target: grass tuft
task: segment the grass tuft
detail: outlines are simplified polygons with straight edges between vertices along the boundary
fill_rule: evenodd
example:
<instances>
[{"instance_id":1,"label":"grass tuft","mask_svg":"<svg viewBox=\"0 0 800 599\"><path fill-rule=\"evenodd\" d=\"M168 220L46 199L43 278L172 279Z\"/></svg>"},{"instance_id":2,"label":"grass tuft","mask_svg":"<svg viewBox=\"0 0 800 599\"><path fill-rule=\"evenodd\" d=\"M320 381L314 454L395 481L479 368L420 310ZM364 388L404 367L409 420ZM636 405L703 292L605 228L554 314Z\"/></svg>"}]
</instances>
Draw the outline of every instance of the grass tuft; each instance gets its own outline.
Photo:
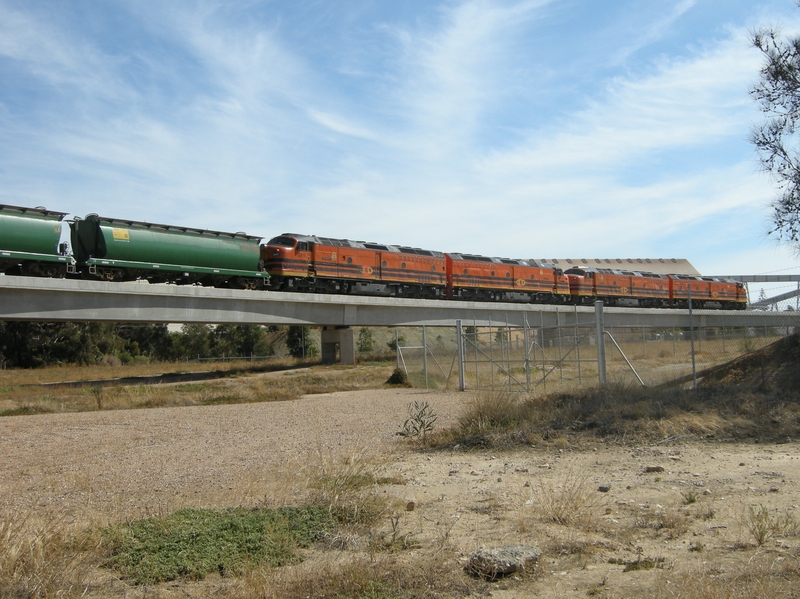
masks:
<instances>
[{"instance_id":1,"label":"grass tuft","mask_svg":"<svg viewBox=\"0 0 800 599\"><path fill-rule=\"evenodd\" d=\"M90 535L82 535L77 538L70 536L61 521L53 520L40 525L32 525L28 518L15 518L13 512L5 512L0 519L0 597L16 599L47 597L80 597L85 593L94 548L93 539Z\"/></svg>"},{"instance_id":2,"label":"grass tuft","mask_svg":"<svg viewBox=\"0 0 800 599\"><path fill-rule=\"evenodd\" d=\"M363 451L356 451L345 456L327 454L320 449L314 459L310 459L305 471L310 492L309 503L325 507L341 524L373 525L386 511L386 501L378 496L375 491L378 481L382 478L379 463Z\"/></svg>"},{"instance_id":3,"label":"grass tuft","mask_svg":"<svg viewBox=\"0 0 800 599\"><path fill-rule=\"evenodd\" d=\"M548 486L540 479L539 487L532 487L533 504L540 517L544 520L566 526L581 525L587 528L591 528L591 512L595 505L593 489L587 478L567 473L560 482Z\"/></svg>"}]
</instances>

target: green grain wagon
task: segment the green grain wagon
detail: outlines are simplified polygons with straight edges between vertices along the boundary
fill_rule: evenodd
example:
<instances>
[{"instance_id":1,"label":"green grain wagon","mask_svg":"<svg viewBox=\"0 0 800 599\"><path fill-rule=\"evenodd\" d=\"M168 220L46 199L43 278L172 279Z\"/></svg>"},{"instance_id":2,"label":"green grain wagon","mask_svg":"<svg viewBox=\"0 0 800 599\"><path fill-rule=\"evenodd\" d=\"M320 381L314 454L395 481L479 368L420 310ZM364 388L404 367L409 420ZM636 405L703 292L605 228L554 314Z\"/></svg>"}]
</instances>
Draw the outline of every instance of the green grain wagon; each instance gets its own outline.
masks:
<instances>
[{"instance_id":1,"label":"green grain wagon","mask_svg":"<svg viewBox=\"0 0 800 599\"><path fill-rule=\"evenodd\" d=\"M260 259L259 238L241 233L229 233L87 215L85 219L76 219L72 226L71 236L74 256L83 275L108 281L144 279L154 283L165 282L251 289L265 288L269 278Z\"/></svg>"},{"instance_id":2,"label":"green grain wagon","mask_svg":"<svg viewBox=\"0 0 800 599\"><path fill-rule=\"evenodd\" d=\"M15 275L54 277L64 277L68 268L73 262L67 251L67 244L60 244L61 235L65 213L52 211L42 208L31 208L6 205L0 205L0 272Z\"/></svg>"}]
</instances>

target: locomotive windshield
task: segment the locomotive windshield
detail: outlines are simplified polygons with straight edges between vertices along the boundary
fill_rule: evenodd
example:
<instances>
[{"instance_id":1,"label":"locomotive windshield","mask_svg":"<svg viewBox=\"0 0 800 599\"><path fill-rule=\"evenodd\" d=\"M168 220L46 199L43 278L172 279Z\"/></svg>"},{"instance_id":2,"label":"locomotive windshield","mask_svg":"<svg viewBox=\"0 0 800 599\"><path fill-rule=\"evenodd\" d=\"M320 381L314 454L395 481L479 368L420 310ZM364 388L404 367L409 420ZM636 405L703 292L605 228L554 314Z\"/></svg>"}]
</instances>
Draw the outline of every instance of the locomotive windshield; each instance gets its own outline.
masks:
<instances>
[{"instance_id":1,"label":"locomotive windshield","mask_svg":"<svg viewBox=\"0 0 800 599\"><path fill-rule=\"evenodd\" d=\"M576 268L574 267L567 270L566 270L564 274L569 275L586 276L586 271L580 268Z\"/></svg>"},{"instance_id":2,"label":"locomotive windshield","mask_svg":"<svg viewBox=\"0 0 800 599\"><path fill-rule=\"evenodd\" d=\"M267 245L274 245L292 248L296 243L296 239L290 237L284 236L279 236L270 240Z\"/></svg>"}]
</instances>

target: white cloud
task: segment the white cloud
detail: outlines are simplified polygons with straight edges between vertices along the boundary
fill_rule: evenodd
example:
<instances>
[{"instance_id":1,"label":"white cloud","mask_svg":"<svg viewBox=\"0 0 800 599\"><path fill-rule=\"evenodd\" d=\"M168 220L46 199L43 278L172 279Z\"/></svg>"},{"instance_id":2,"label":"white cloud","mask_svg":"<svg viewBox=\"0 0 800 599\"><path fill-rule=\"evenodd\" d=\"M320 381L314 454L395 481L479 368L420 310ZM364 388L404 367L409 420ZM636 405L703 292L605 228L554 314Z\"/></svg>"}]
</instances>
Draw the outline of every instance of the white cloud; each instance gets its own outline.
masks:
<instances>
[{"instance_id":1,"label":"white cloud","mask_svg":"<svg viewBox=\"0 0 800 599\"><path fill-rule=\"evenodd\" d=\"M267 237L285 230L514 257L643 255L654 252L698 260L693 251L719 252L727 245L752 247L753 240L725 239L748 229L737 225L707 229L701 246L686 232L745 213L756 244L763 228L752 225L771 197L771 187L757 171L744 138L756 113L745 91L760 67L758 54L748 48L746 29L731 29L729 36L688 54L685 49L600 83L610 58L579 81L548 80L575 95L543 121L524 104L537 91L523 88L533 70L558 70L558 59L530 42L554 9L565 6L554 1L506 2L475 0L444 4L432 21L369 23L382 35L381 60L359 62L357 78L313 59L281 23L278 3L273 20L242 20L234 27L224 13L239 4L127 4L132 19L161 45L134 57L143 73L139 81L128 76L129 60L99 50L100 45L34 13L6 9L0 0L0 55L55 90L37 92L54 112L26 119L0 105L0 141L11 151L0 149L0 198L20 197L54 208L260 234ZM682 0L629 49L669 35L670 27L691 14L692 0ZM333 50L349 56L355 49Z\"/></svg>"},{"instance_id":2,"label":"white cloud","mask_svg":"<svg viewBox=\"0 0 800 599\"><path fill-rule=\"evenodd\" d=\"M374 133L359 125L348 122L345 118L335 115L329 114L309 107L308 112L309 116L315 121L334 132L353 137L363 138L369 140L375 140L378 138Z\"/></svg>"}]
</instances>

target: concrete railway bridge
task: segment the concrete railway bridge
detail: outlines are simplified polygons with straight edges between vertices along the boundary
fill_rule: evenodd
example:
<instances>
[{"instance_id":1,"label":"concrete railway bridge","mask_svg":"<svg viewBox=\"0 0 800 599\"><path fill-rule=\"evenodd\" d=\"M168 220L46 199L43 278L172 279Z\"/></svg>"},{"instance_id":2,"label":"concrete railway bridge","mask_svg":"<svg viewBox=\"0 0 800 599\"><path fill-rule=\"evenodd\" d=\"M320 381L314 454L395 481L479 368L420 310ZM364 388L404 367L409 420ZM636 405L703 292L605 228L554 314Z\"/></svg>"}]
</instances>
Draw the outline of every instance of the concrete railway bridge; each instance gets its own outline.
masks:
<instances>
[{"instance_id":1,"label":"concrete railway bridge","mask_svg":"<svg viewBox=\"0 0 800 599\"><path fill-rule=\"evenodd\" d=\"M341 363L355 363L354 327L369 326L456 326L458 321L477 326L533 326L550 327L593 324L599 319L595 307L402 299L378 297L267 292L139 283L114 283L74 280L0 276L0 320L78 321L286 325L309 325L322 327L322 359L327 362L334 362L338 353ZM691 316L687 310L620 308L606 308L601 311L605 327L731 327L754 326L785 327L800 326L800 312L727 311L697 310Z\"/></svg>"}]
</instances>

